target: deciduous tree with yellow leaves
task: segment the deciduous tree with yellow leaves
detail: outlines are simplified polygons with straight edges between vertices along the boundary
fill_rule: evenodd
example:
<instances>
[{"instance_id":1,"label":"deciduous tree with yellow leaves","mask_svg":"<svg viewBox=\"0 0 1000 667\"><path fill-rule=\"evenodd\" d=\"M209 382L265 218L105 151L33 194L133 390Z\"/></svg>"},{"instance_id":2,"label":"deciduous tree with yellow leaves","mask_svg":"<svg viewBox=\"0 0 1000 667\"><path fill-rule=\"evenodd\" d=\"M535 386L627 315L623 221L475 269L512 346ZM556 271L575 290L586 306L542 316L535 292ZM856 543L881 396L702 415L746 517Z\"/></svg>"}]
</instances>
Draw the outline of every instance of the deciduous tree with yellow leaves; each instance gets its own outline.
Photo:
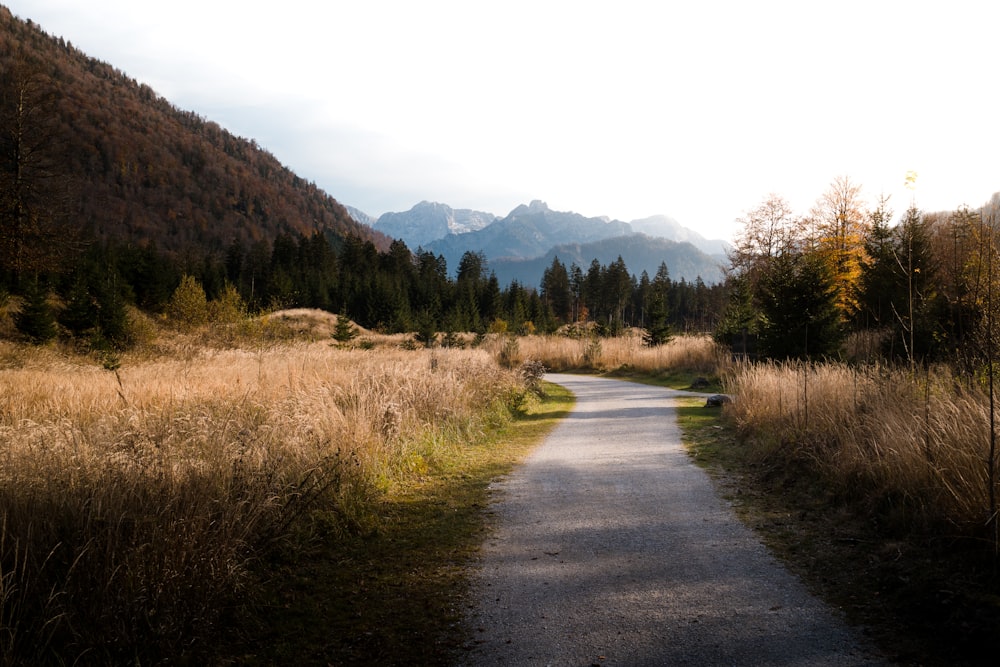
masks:
<instances>
[{"instance_id":1,"label":"deciduous tree with yellow leaves","mask_svg":"<svg viewBox=\"0 0 1000 667\"><path fill-rule=\"evenodd\" d=\"M826 265L832 278L836 292L836 300L843 321L848 321L857 312L859 305L858 297L863 265L866 260L865 242L870 230L871 218L866 209L862 195L862 187L844 175L835 179L816 203L806 221L808 243Z\"/></svg>"}]
</instances>

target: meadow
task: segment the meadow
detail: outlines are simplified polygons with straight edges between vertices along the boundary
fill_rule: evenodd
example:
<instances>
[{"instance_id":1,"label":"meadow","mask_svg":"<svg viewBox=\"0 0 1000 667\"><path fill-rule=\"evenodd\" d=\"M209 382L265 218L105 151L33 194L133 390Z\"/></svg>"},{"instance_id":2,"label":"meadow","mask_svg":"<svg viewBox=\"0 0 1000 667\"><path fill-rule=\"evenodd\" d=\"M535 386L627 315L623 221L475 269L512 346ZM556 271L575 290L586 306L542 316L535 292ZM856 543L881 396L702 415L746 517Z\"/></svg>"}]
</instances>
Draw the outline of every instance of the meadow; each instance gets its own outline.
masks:
<instances>
[{"instance_id":1,"label":"meadow","mask_svg":"<svg viewBox=\"0 0 1000 667\"><path fill-rule=\"evenodd\" d=\"M309 539L309 530L355 535L378 528L378 499L450 463L453 450L478 441L507 422L527 395L518 371L501 368L486 350L400 350L392 340L371 349L340 349L329 339L308 342L293 332L281 344L250 338L241 345L212 346L210 334L171 334L142 349L103 363L62 350L0 343L0 656L0 664L71 662L120 664L197 654L214 629L252 602L258 570L274 553Z\"/></svg>"},{"instance_id":2,"label":"meadow","mask_svg":"<svg viewBox=\"0 0 1000 667\"><path fill-rule=\"evenodd\" d=\"M334 342L334 316L301 310L241 325L180 332L149 323L142 344L124 355L85 355L61 346L35 347L0 341L0 663L140 664L205 658L254 664L300 659L307 647L362 665L374 655L413 655L415 632L429 638L422 659L443 664L461 641L462 562L474 553L483 525L488 482L514 464L542 432L518 440L510 426L518 422L547 429L562 412L538 413L541 370L602 373L683 388L700 378L734 398L719 415L698 419L748 476L741 484L800 488L814 497L797 496L781 513L786 542L803 541L804 529L793 517L815 506L873 529L871 559L887 544L934 544L932 551L914 551L914 562L959 551L996 566L996 461L992 459L988 394L980 380L956 378L947 368L920 370L866 364L736 363L707 336L681 336L659 347L646 347L637 333L607 340L586 336L461 336L454 347L425 349L404 336L361 335L347 343ZM966 579L986 592L997 588L986 568ZM313 618L326 613L322 629L303 621L306 608ZM224 630L259 627L256 640ZM992 619L998 605L980 602L974 607ZM821 571L830 553L809 556ZM792 559L802 561L802 545L792 545ZM253 626L263 615L273 627Z\"/></svg>"}]
</instances>

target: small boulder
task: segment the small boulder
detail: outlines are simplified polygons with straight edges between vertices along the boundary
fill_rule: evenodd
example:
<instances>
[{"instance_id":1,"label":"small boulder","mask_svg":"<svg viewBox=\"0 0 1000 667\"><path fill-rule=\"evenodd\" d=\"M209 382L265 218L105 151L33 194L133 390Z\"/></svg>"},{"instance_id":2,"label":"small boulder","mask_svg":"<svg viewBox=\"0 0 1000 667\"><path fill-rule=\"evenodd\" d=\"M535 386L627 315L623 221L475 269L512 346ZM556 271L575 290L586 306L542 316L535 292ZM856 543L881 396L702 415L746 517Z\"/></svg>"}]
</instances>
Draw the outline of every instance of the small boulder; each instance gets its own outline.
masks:
<instances>
[{"instance_id":1,"label":"small boulder","mask_svg":"<svg viewBox=\"0 0 1000 667\"><path fill-rule=\"evenodd\" d=\"M710 383L706 378L702 377L698 377L693 380L690 386L690 390L697 390L704 389L708 387Z\"/></svg>"},{"instance_id":2,"label":"small boulder","mask_svg":"<svg viewBox=\"0 0 1000 667\"><path fill-rule=\"evenodd\" d=\"M705 407L721 407L726 404L731 403L732 399L728 395L722 394L717 394L709 397L706 402Z\"/></svg>"}]
</instances>

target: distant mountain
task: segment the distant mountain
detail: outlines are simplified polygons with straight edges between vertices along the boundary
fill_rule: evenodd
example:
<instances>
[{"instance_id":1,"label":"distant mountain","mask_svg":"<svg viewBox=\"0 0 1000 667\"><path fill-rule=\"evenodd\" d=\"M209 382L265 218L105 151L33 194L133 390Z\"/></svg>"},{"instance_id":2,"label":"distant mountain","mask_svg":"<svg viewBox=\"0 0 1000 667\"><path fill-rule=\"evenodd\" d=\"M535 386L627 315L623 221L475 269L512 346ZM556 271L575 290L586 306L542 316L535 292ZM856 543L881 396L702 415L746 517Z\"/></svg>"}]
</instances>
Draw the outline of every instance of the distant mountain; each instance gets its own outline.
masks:
<instances>
[{"instance_id":1,"label":"distant mountain","mask_svg":"<svg viewBox=\"0 0 1000 667\"><path fill-rule=\"evenodd\" d=\"M372 225L374 229L394 239L402 239L412 250L448 236L464 234L478 231L494 223L498 218L494 214L466 209L454 209L444 204L424 201L405 212L392 212L381 215Z\"/></svg>"},{"instance_id":2,"label":"distant mountain","mask_svg":"<svg viewBox=\"0 0 1000 667\"><path fill-rule=\"evenodd\" d=\"M450 268L456 268L460 259L466 251L483 252L490 262L503 259L528 259L542 256L555 245L568 242L587 243L629 234L633 231L627 223L599 218L587 218L577 213L552 211L545 203L537 200L530 204L517 207L507 216L479 230L459 235L452 234L424 245L425 249L444 256Z\"/></svg>"},{"instance_id":3,"label":"distant mountain","mask_svg":"<svg viewBox=\"0 0 1000 667\"><path fill-rule=\"evenodd\" d=\"M663 215L657 215L629 222L635 232L643 233L653 237L660 237L679 242L688 242L709 255L725 255L729 248L729 244L722 240L716 239L708 239L699 233L684 226L674 219Z\"/></svg>"},{"instance_id":4,"label":"distant mountain","mask_svg":"<svg viewBox=\"0 0 1000 667\"><path fill-rule=\"evenodd\" d=\"M477 231L458 235L452 234L423 245L424 249L444 256L450 270L455 271L463 254L468 251L484 253L490 270L495 272L502 285L514 279L527 286L538 286L543 272L557 255L566 266L576 263L585 271L595 257L601 264L609 264L621 255L630 271L638 277L644 269L652 276L665 260L673 278L693 281L700 276L707 284L722 280L721 266L725 245L722 241L709 241L664 216L658 216L638 221L639 226L658 234L636 234L633 224L603 217L589 218L576 213L552 211L544 202L536 201L516 208L507 216ZM662 237L667 235L679 237L680 241ZM698 246L717 251L714 255Z\"/></svg>"},{"instance_id":5,"label":"distant mountain","mask_svg":"<svg viewBox=\"0 0 1000 667\"><path fill-rule=\"evenodd\" d=\"M576 263L585 274L594 259L606 266L621 256L630 273L638 277L645 270L652 279L662 262L666 262L672 280L684 279L691 283L700 277L707 285L722 281L722 262L720 258L710 256L687 242L676 242L639 233L581 244L577 243L561 244L552 248L543 256L530 259L488 259L488 268L496 274L500 284L507 285L512 279L530 287L538 287L544 270L550 266L556 256L567 268Z\"/></svg>"},{"instance_id":6,"label":"distant mountain","mask_svg":"<svg viewBox=\"0 0 1000 667\"><path fill-rule=\"evenodd\" d=\"M345 208L353 220L369 227L373 227L377 220L376 218L352 206L345 206Z\"/></svg>"}]
</instances>

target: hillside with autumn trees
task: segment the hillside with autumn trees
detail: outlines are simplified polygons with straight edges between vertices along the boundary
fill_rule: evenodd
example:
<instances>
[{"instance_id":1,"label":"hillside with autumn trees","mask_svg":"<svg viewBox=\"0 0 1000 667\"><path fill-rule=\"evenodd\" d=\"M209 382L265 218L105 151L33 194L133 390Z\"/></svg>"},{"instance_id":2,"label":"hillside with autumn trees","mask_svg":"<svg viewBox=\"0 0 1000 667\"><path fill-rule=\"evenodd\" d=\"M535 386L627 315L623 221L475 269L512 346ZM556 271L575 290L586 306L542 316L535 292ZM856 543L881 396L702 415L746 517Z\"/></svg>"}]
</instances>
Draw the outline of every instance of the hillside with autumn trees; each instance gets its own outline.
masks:
<instances>
[{"instance_id":1,"label":"hillside with autumn trees","mask_svg":"<svg viewBox=\"0 0 1000 667\"><path fill-rule=\"evenodd\" d=\"M441 255L410 248L354 221L337 201L287 168L253 140L236 137L211 121L179 108L124 73L0 8L0 230L0 291L19 296L42 319L63 315L62 330L97 333L124 345L125 331L112 323L127 304L152 313L163 313L186 275L212 300L228 293L251 311L288 307L315 307L345 314L364 326L390 332L448 330L483 331L498 319L515 331L550 331L568 322L570 310L559 305L569 302L611 332L643 322L650 279L631 275L620 261L591 268L585 283L580 268L553 261L542 293L515 283L500 286L483 256L471 252L450 268ZM670 314L677 327L709 327L721 301L721 288L667 280L673 302L692 305ZM54 327L28 324L29 339L52 338Z\"/></svg>"},{"instance_id":2,"label":"hillside with autumn trees","mask_svg":"<svg viewBox=\"0 0 1000 667\"><path fill-rule=\"evenodd\" d=\"M278 234L323 232L338 237L353 235L372 240L384 250L388 239L355 222L340 204L313 184L298 177L253 140L234 136L217 124L194 113L178 109L150 88L106 63L87 56L62 38L49 37L36 25L13 16L6 8L0 8L0 59L3 69L3 117L5 128L17 127L18 137L5 132L5 142L23 141L22 175L43 188L32 205L40 208L43 193L50 199L34 217L50 226L70 227L80 236L101 240L152 243L165 252L180 254L192 250L223 252L233 241L248 245L258 241L273 241ZM8 142L3 159L10 160L12 147Z\"/></svg>"},{"instance_id":3,"label":"hillside with autumn trees","mask_svg":"<svg viewBox=\"0 0 1000 667\"><path fill-rule=\"evenodd\" d=\"M502 285L487 257L469 250L450 267L442 254L393 240L354 220L335 199L288 169L253 140L237 137L195 113L179 110L151 89L0 7L0 296L17 295L21 334L35 341L62 335L96 337L117 346L128 345L125 307L166 314L181 285L195 286L209 302L224 298L248 312L295 307L318 308L345 315L362 326L389 333L413 332L430 341L436 332L505 330L516 333L551 332L578 322L607 335L635 327L660 330L657 340L669 338L669 332L710 332L738 353L770 358L889 358L909 362L960 359L967 369L986 353L981 330L992 311L990 267L994 208L925 214L913 202L897 221L888 201L870 202L848 177L837 178L805 214L795 212L776 194L745 213L723 284L676 280L683 267L662 265L636 276L620 257L602 262L546 255L537 289L514 281Z\"/></svg>"}]
</instances>

